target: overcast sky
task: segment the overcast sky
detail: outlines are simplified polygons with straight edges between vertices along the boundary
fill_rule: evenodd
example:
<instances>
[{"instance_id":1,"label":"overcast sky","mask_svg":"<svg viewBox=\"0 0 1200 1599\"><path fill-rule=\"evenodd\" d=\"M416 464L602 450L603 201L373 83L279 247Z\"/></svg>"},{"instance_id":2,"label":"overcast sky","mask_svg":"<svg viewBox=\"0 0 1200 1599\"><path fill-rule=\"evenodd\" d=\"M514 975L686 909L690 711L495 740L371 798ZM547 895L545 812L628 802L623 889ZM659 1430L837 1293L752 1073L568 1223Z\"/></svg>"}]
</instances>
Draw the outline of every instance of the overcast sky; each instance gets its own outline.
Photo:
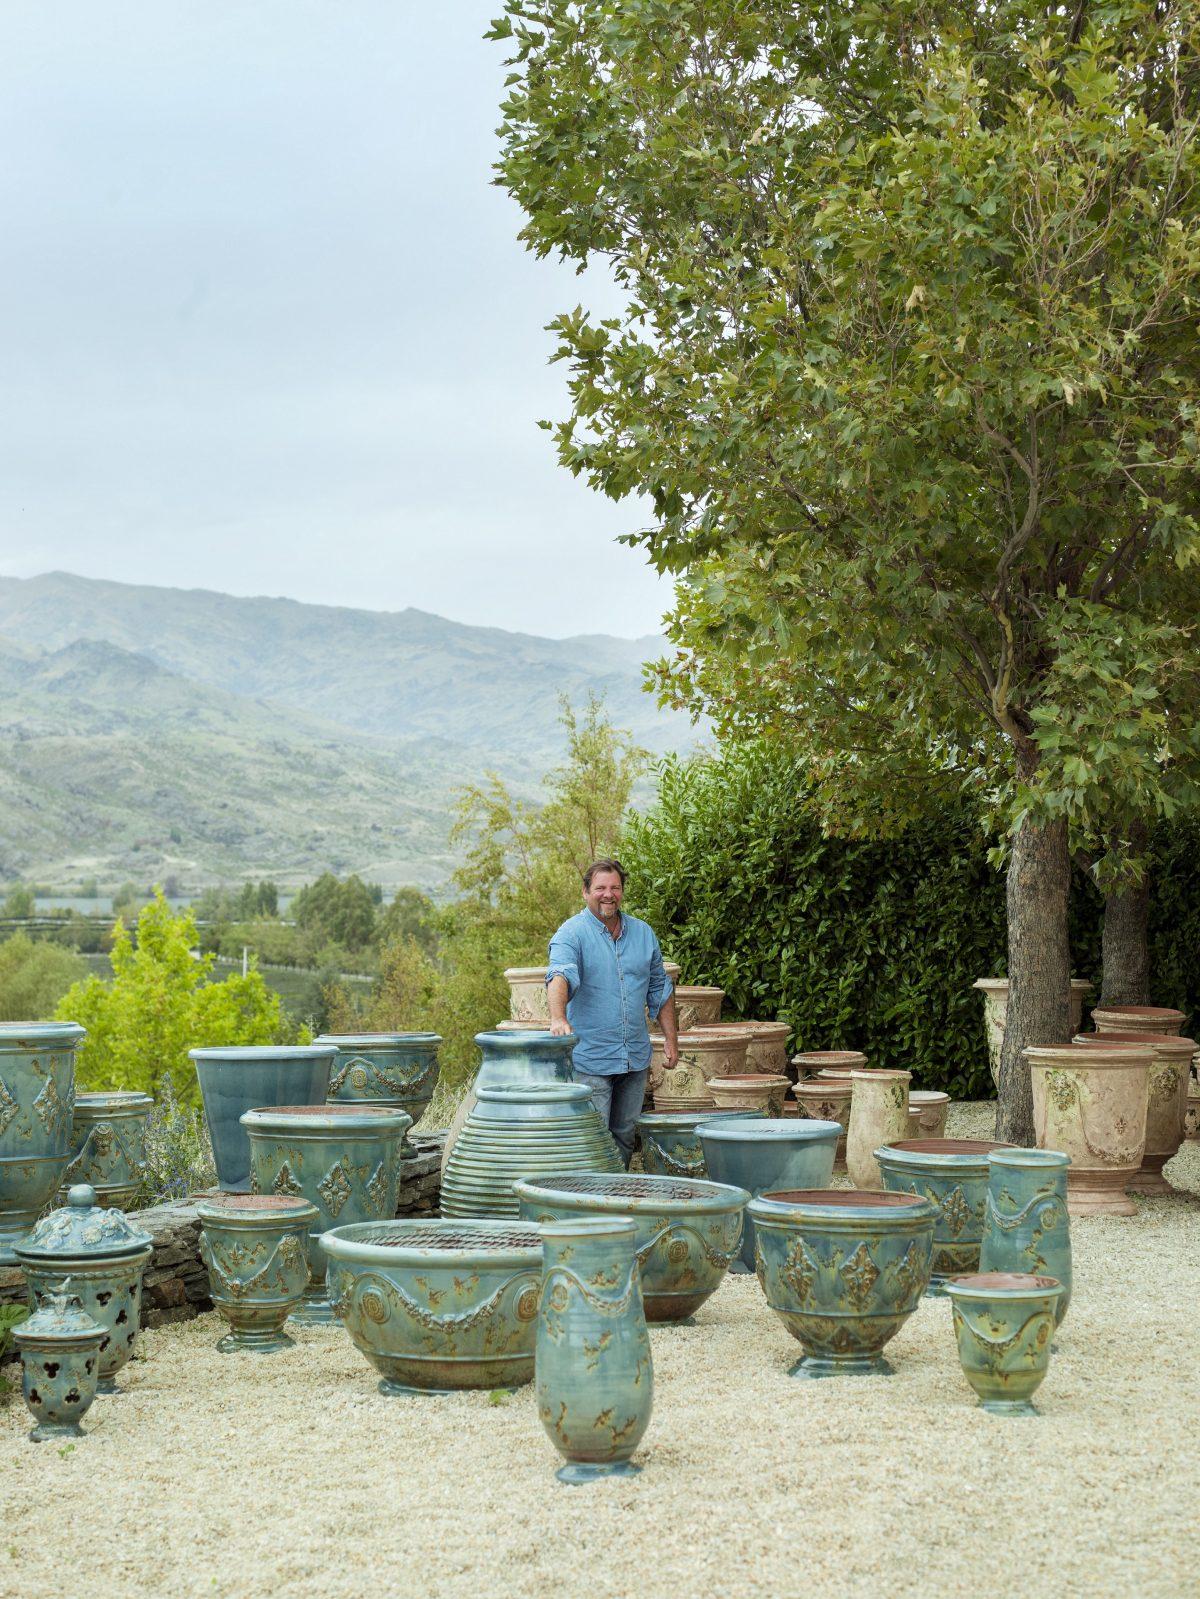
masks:
<instances>
[{"instance_id":1,"label":"overcast sky","mask_svg":"<svg viewBox=\"0 0 1200 1599\"><path fill-rule=\"evenodd\" d=\"M579 302L611 310L612 289L528 254L516 238L521 213L491 182L504 49L481 39L497 0L102 0L5 0L0 9L0 319L0 571L22 577L56 567L98 577L388 609L415 605L456 619L549 634L656 632L670 591L617 536L643 520L635 502L614 506L560 469L537 418L565 413L564 369L548 366L550 316Z\"/></svg>"}]
</instances>

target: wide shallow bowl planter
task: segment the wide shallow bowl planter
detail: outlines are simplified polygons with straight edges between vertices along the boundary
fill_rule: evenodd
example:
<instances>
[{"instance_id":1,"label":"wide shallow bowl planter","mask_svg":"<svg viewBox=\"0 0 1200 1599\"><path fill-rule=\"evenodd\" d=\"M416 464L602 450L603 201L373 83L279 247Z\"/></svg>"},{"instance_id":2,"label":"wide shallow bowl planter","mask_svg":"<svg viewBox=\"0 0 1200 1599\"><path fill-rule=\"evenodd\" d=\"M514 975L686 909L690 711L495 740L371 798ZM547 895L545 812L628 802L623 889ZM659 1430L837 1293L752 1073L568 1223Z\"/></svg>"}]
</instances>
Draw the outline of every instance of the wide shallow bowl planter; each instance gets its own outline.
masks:
<instances>
[{"instance_id":1,"label":"wide shallow bowl planter","mask_svg":"<svg viewBox=\"0 0 1200 1599\"><path fill-rule=\"evenodd\" d=\"M940 1138L945 1136L951 1097L943 1091L909 1090L909 1137L914 1138Z\"/></svg>"},{"instance_id":2,"label":"wide shallow bowl planter","mask_svg":"<svg viewBox=\"0 0 1200 1599\"><path fill-rule=\"evenodd\" d=\"M1166 1036L1178 1036L1186 1019L1184 1012L1163 1006L1098 1006L1092 1010L1092 1023L1097 1033L1133 1033Z\"/></svg>"},{"instance_id":3,"label":"wide shallow bowl planter","mask_svg":"<svg viewBox=\"0 0 1200 1599\"><path fill-rule=\"evenodd\" d=\"M15 1022L0 1024L0 1265L13 1262L13 1245L26 1235L54 1194L71 1157L76 1049L86 1031L75 1023Z\"/></svg>"},{"instance_id":4,"label":"wide shallow bowl planter","mask_svg":"<svg viewBox=\"0 0 1200 1599\"><path fill-rule=\"evenodd\" d=\"M976 981L971 987L983 993L985 1005L984 1019L990 1072L994 1084L998 1083L999 1064L1003 1045L1009 989L1009 979L985 978ZM1069 1011L1071 1033L1077 1032L1081 1024L1083 1001L1094 985L1085 980L1072 978L1070 985Z\"/></svg>"},{"instance_id":5,"label":"wide shallow bowl planter","mask_svg":"<svg viewBox=\"0 0 1200 1599\"><path fill-rule=\"evenodd\" d=\"M72 1144L75 1155L63 1176L63 1184L88 1183L95 1189L98 1204L124 1208L134 1203L141 1193L146 1175L146 1127L154 1102L148 1094L134 1091L79 1093L75 1098Z\"/></svg>"},{"instance_id":6,"label":"wide shallow bowl planter","mask_svg":"<svg viewBox=\"0 0 1200 1599\"><path fill-rule=\"evenodd\" d=\"M842 1130L838 1139L834 1165L834 1171L845 1171L847 1138L853 1085L849 1077L843 1079L825 1078L818 1076L793 1084L791 1091L795 1099L800 1116L814 1120L836 1121Z\"/></svg>"},{"instance_id":7,"label":"wide shallow bowl planter","mask_svg":"<svg viewBox=\"0 0 1200 1599\"><path fill-rule=\"evenodd\" d=\"M908 1137L911 1073L905 1070L865 1069L851 1074L852 1096L847 1138L847 1169L850 1180L855 1187L870 1191L885 1187L876 1157L877 1147Z\"/></svg>"},{"instance_id":8,"label":"wide shallow bowl planter","mask_svg":"<svg viewBox=\"0 0 1200 1599\"><path fill-rule=\"evenodd\" d=\"M1001 1148L988 1155L989 1176L980 1264L980 1272L1006 1272L1055 1278L1064 1287L1055 1307L1056 1325L1064 1319L1070 1302L1072 1281L1072 1256L1067 1205L1068 1156L1061 1152L1041 1149Z\"/></svg>"},{"instance_id":9,"label":"wide shallow bowl planter","mask_svg":"<svg viewBox=\"0 0 1200 1599\"><path fill-rule=\"evenodd\" d=\"M754 1112L761 1116L780 1116L783 1112L783 1102L789 1086L787 1077L756 1073L747 1073L728 1077L710 1079L708 1087L718 1110L745 1110Z\"/></svg>"},{"instance_id":10,"label":"wide shallow bowl planter","mask_svg":"<svg viewBox=\"0 0 1200 1599\"><path fill-rule=\"evenodd\" d=\"M36 1425L28 1436L35 1442L84 1437L80 1421L95 1398L98 1386L99 1349L107 1330L85 1312L79 1296L62 1291L45 1295L28 1320L13 1328L13 1338L21 1353L23 1397Z\"/></svg>"},{"instance_id":11,"label":"wide shallow bowl planter","mask_svg":"<svg viewBox=\"0 0 1200 1599\"><path fill-rule=\"evenodd\" d=\"M1148 1076L1146 1138L1141 1167L1128 1186L1128 1192L1157 1197L1173 1195L1178 1191L1163 1176L1163 1167L1178 1151L1183 1142L1192 1057L1196 1050L1196 1041L1175 1035L1127 1033L1077 1034L1073 1042L1103 1048L1119 1043L1132 1044L1149 1043L1154 1051L1154 1060Z\"/></svg>"},{"instance_id":12,"label":"wide shallow bowl planter","mask_svg":"<svg viewBox=\"0 0 1200 1599\"><path fill-rule=\"evenodd\" d=\"M678 1041L678 1062L674 1067L666 1068L661 1037L652 1037L648 1084L653 1092L656 1108L681 1110L715 1104L707 1085L712 1078L746 1073L748 1048L754 1036L750 1029L741 1025L707 1028L680 1035Z\"/></svg>"},{"instance_id":13,"label":"wide shallow bowl planter","mask_svg":"<svg viewBox=\"0 0 1200 1599\"><path fill-rule=\"evenodd\" d=\"M816 1079L819 1075L824 1078L839 1077L849 1082L850 1071L865 1069L869 1062L865 1053L855 1050L830 1050L801 1051L791 1056L791 1064L797 1068L801 1079Z\"/></svg>"},{"instance_id":14,"label":"wide shallow bowl planter","mask_svg":"<svg viewBox=\"0 0 1200 1599\"><path fill-rule=\"evenodd\" d=\"M329 1079L337 1051L333 1045L197 1048L188 1052L195 1065L220 1188L229 1191L249 1191L251 1174L250 1145L242 1118L248 1109L323 1104L328 1094Z\"/></svg>"},{"instance_id":15,"label":"wide shallow bowl planter","mask_svg":"<svg viewBox=\"0 0 1200 1599\"><path fill-rule=\"evenodd\" d=\"M1010 1146L998 1142L957 1139L905 1139L875 1151L885 1190L926 1197L935 1207L934 1246L929 1293L940 1295L948 1278L978 1269L985 1215L990 1153Z\"/></svg>"},{"instance_id":16,"label":"wide shallow bowl planter","mask_svg":"<svg viewBox=\"0 0 1200 1599\"><path fill-rule=\"evenodd\" d=\"M318 1045L334 1045L337 1051L327 1094L330 1101L380 1103L406 1110L415 1126L432 1100L439 1076L438 1050L443 1039L431 1032L379 1033L323 1034L314 1041ZM403 1151L406 1157L414 1157L416 1152L406 1133Z\"/></svg>"},{"instance_id":17,"label":"wide shallow bowl planter","mask_svg":"<svg viewBox=\"0 0 1200 1599\"><path fill-rule=\"evenodd\" d=\"M1125 1193L1140 1169L1145 1145L1149 1074L1155 1058L1149 1039L1144 1045L1118 1043L1107 1049L1085 1044L1029 1047L1024 1052L1031 1069L1035 1137L1038 1147L1058 1149L1070 1157L1067 1181L1068 1209L1073 1216L1098 1213L1133 1215L1136 1209Z\"/></svg>"},{"instance_id":18,"label":"wide shallow bowl planter","mask_svg":"<svg viewBox=\"0 0 1200 1599\"><path fill-rule=\"evenodd\" d=\"M301 1324L322 1324L336 1319L325 1280L326 1259L320 1248L320 1236L328 1228L395 1217L403 1135L411 1124L408 1114L398 1109L371 1105L340 1104L313 1106L300 1105L253 1109L242 1117L251 1145L251 1173L254 1192L282 1194L305 1199L317 1210L317 1219L311 1224L308 1245L309 1285L291 1318Z\"/></svg>"},{"instance_id":19,"label":"wide shallow bowl planter","mask_svg":"<svg viewBox=\"0 0 1200 1599\"><path fill-rule=\"evenodd\" d=\"M720 1112L707 1108L679 1113L643 1113L637 1124L643 1170L649 1175L706 1179L708 1174L697 1129L701 1122L727 1116L745 1116L752 1113L742 1111Z\"/></svg>"},{"instance_id":20,"label":"wide shallow bowl planter","mask_svg":"<svg viewBox=\"0 0 1200 1599\"><path fill-rule=\"evenodd\" d=\"M929 1280L935 1208L922 1198L882 1192L824 1189L804 1191L773 1190L752 1201L747 1209L755 1224L757 1273L768 1303L805 1350L792 1375L814 1378L891 1372L881 1352L916 1307Z\"/></svg>"},{"instance_id":21,"label":"wide shallow bowl planter","mask_svg":"<svg viewBox=\"0 0 1200 1599\"><path fill-rule=\"evenodd\" d=\"M309 1284L308 1246L311 1227L319 1220L316 1208L301 1198L280 1194L228 1194L201 1201L196 1207L201 1226L200 1254L208 1273L213 1304L231 1329L215 1346L221 1352L270 1352L293 1345L293 1340L283 1329L288 1316L299 1307Z\"/></svg>"},{"instance_id":22,"label":"wide shallow bowl planter","mask_svg":"<svg viewBox=\"0 0 1200 1599\"><path fill-rule=\"evenodd\" d=\"M513 1021L533 1021L549 1025L549 1010L547 988L548 967L522 968L507 968L503 974L510 987L510 1014ZM664 969L673 984L677 983L680 972L678 965L664 961Z\"/></svg>"},{"instance_id":23,"label":"wide shallow bowl planter","mask_svg":"<svg viewBox=\"0 0 1200 1599\"><path fill-rule=\"evenodd\" d=\"M518 1181L514 1185L524 1219L540 1223L587 1215L628 1216L637 1227L636 1247L646 1319L650 1322L679 1322L691 1316L716 1289L735 1257L741 1237L744 1208L750 1197L746 1190L707 1181L624 1173L613 1175L571 1173Z\"/></svg>"},{"instance_id":24,"label":"wide shallow bowl planter","mask_svg":"<svg viewBox=\"0 0 1200 1599\"><path fill-rule=\"evenodd\" d=\"M462 1097L449 1127L441 1158L441 1171L444 1176L449 1159L467 1118L477 1102L477 1093L484 1088L516 1088L554 1082L570 1083L574 1080L572 1052L577 1040L573 1034L557 1036L550 1033L544 1023L537 1028L514 1024L512 1028L492 1030L475 1035L474 1041L481 1053L481 1063L472 1083Z\"/></svg>"},{"instance_id":25,"label":"wide shallow bowl planter","mask_svg":"<svg viewBox=\"0 0 1200 1599\"><path fill-rule=\"evenodd\" d=\"M538 1230L518 1223L485 1219L410 1219L360 1224L332 1229L322 1236L321 1247L329 1261L329 1280L336 1310L356 1346L381 1375L380 1390L384 1394L436 1393L470 1389L511 1389L532 1380L537 1307L541 1270L541 1242Z\"/></svg>"},{"instance_id":26,"label":"wide shallow bowl planter","mask_svg":"<svg viewBox=\"0 0 1200 1599\"><path fill-rule=\"evenodd\" d=\"M701 1122L698 1131L710 1179L757 1195L768 1189L823 1188L830 1180L840 1127L836 1121L748 1117ZM754 1229L750 1211L747 1207L739 1261L732 1270L747 1272L755 1270Z\"/></svg>"},{"instance_id":27,"label":"wide shallow bowl planter","mask_svg":"<svg viewBox=\"0 0 1200 1599\"><path fill-rule=\"evenodd\" d=\"M947 1284L946 1291L952 1302L954 1327L961 1367L982 1408L994 1414L1028 1416L1038 1414L1030 1400L1046 1375L1056 1320L1056 1306L1065 1289L1050 1276L990 1272L960 1277Z\"/></svg>"}]
</instances>

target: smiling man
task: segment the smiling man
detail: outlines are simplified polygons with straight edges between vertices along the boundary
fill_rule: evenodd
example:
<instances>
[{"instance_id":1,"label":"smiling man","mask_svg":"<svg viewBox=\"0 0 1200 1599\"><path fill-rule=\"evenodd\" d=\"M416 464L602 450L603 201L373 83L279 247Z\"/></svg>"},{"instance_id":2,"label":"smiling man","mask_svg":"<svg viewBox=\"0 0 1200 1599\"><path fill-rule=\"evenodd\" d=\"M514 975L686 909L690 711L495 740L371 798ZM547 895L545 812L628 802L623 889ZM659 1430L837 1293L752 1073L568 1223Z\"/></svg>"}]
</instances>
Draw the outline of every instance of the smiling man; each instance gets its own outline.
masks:
<instances>
[{"instance_id":1,"label":"smiling man","mask_svg":"<svg viewBox=\"0 0 1200 1599\"><path fill-rule=\"evenodd\" d=\"M575 1077L590 1088L598 1111L614 1137L628 1166L634 1147L636 1121L642 1109L651 1050L646 1013L658 1020L663 1034L666 1065L673 1066L679 1057L673 984L665 972L659 941L649 925L621 911L626 874L617 859L603 858L592 863L583 874L584 909L558 927L550 942L547 981L551 1033L574 1033L579 1039L574 1051Z\"/></svg>"}]
</instances>

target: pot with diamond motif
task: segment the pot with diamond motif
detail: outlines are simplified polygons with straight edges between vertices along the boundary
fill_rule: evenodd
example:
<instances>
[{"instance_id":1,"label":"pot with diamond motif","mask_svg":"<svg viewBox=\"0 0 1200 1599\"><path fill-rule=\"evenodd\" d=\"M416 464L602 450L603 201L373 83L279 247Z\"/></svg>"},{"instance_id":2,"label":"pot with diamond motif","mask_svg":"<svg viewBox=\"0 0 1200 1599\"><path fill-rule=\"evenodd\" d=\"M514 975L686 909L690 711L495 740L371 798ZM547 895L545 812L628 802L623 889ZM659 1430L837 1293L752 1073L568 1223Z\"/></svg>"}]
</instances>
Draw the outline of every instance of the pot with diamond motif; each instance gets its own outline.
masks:
<instances>
[{"instance_id":1,"label":"pot with diamond motif","mask_svg":"<svg viewBox=\"0 0 1200 1599\"><path fill-rule=\"evenodd\" d=\"M74 1183L88 1183L95 1189L98 1204L125 1208L137 1200L146 1177L146 1126L154 1102L148 1094L134 1091L78 1093L75 1100L72 1142L74 1157L63 1177L64 1189Z\"/></svg>"},{"instance_id":2,"label":"pot with diamond motif","mask_svg":"<svg viewBox=\"0 0 1200 1599\"><path fill-rule=\"evenodd\" d=\"M309 1283L308 1248L310 1228L318 1221L317 1210L304 1199L284 1194L221 1194L202 1201L196 1206L201 1225L200 1254L209 1276L212 1301L231 1331L215 1345L219 1352L270 1352L292 1346L294 1340L282 1330L287 1317L300 1306Z\"/></svg>"},{"instance_id":3,"label":"pot with diamond motif","mask_svg":"<svg viewBox=\"0 0 1200 1599\"><path fill-rule=\"evenodd\" d=\"M57 1190L70 1159L75 1089L75 1052L86 1031L75 1023L14 1022L0 1024L0 1265L14 1262L13 1246L26 1235Z\"/></svg>"},{"instance_id":4,"label":"pot with diamond motif","mask_svg":"<svg viewBox=\"0 0 1200 1599\"><path fill-rule=\"evenodd\" d=\"M1023 1052L1031 1070L1035 1138L1038 1146L1059 1149L1071 1158L1067 1176L1068 1211L1073 1215L1100 1213L1129 1216L1137 1213L1125 1191L1140 1171L1146 1140L1149 1074L1156 1058L1151 1037L1142 1044L1075 1044L1029 1047Z\"/></svg>"},{"instance_id":5,"label":"pot with diamond motif","mask_svg":"<svg viewBox=\"0 0 1200 1599\"><path fill-rule=\"evenodd\" d=\"M927 1198L935 1208L930 1294L941 1294L948 1279L978 1269L984 1224L989 1173L989 1154L1011 1147L1000 1142L958 1139L904 1139L875 1151L885 1190Z\"/></svg>"},{"instance_id":6,"label":"pot with diamond motif","mask_svg":"<svg viewBox=\"0 0 1200 1599\"><path fill-rule=\"evenodd\" d=\"M1178 1192L1163 1174L1163 1167L1178 1152L1184 1137L1191 1063L1196 1047L1195 1040L1174 1035L1108 1032L1076 1035L1073 1042L1103 1048L1115 1044L1151 1044L1155 1059L1148 1075L1146 1141L1140 1169L1128 1185L1127 1191L1149 1196L1167 1196Z\"/></svg>"},{"instance_id":7,"label":"pot with diamond motif","mask_svg":"<svg viewBox=\"0 0 1200 1599\"><path fill-rule=\"evenodd\" d=\"M196 1048L188 1051L196 1070L220 1188L227 1191L248 1191L251 1185L250 1146L242 1116L250 1109L284 1106L322 1105L327 1098L330 1075L337 1051L333 1044L313 1045Z\"/></svg>"},{"instance_id":8,"label":"pot with diamond motif","mask_svg":"<svg viewBox=\"0 0 1200 1599\"><path fill-rule=\"evenodd\" d=\"M314 1041L319 1045L335 1045L337 1052L330 1078L328 1096L329 1102L366 1102L403 1109L417 1125L431 1101L438 1081L440 1036L429 1032L323 1034ZM405 1158L415 1158L416 1152L406 1133L403 1148Z\"/></svg>"}]
</instances>

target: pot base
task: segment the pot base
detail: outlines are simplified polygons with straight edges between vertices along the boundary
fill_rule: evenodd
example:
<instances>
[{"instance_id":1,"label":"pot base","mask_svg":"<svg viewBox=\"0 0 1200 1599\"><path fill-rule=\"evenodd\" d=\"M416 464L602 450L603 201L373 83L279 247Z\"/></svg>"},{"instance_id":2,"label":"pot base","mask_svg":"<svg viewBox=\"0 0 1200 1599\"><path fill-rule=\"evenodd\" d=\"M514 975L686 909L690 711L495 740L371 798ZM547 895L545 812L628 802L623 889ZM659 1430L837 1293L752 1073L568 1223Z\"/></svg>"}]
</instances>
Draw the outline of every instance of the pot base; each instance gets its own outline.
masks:
<instances>
[{"instance_id":1,"label":"pot base","mask_svg":"<svg viewBox=\"0 0 1200 1599\"><path fill-rule=\"evenodd\" d=\"M1036 1416L1040 1414L1031 1401L1025 1400L989 1400L980 1402L979 1408L991 1414L1009 1416Z\"/></svg>"},{"instance_id":2,"label":"pot base","mask_svg":"<svg viewBox=\"0 0 1200 1599\"><path fill-rule=\"evenodd\" d=\"M299 1326L312 1326L338 1324L340 1320L335 1311L331 1300L322 1292L310 1297L306 1294L300 1305L290 1313L287 1320Z\"/></svg>"},{"instance_id":3,"label":"pot base","mask_svg":"<svg viewBox=\"0 0 1200 1599\"><path fill-rule=\"evenodd\" d=\"M1169 1197L1177 1195L1180 1191L1171 1184L1163 1175L1161 1171L1143 1170L1128 1185L1128 1193L1149 1197Z\"/></svg>"},{"instance_id":4,"label":"pot base","mask_svg":"<svg viewBox=\"0 0 1200 1599\"><path fill-rule=\"evenodd\" d=\"M295 1340L283 1331L257 1332L244 1333L232 1332L222 1337L215 1345L217 1351L225 1354L245 1352L252 1353L267 1353L295 1346Z\"/></svg>"},{"instance_id":5,"label":"pot base","mask_svg":"<svg viewBox=\"0 0 1200 1599\"><path fill-rule=\"evenodd\" d=\"M835 1356L806 1355L789 1370L789 1376L804 1379L822 1379L830 1377L866 1375L893 1375L894 1369L883 1355Z\"/></svg>"},{"instance_id":6,"label":"pot base","mask_svg":"<svg viewBox=\"0 0 1200 1599\"><path fill-rule=\"evenodd\" d=\"M1071 1190L1068 1185L1067 1206L1069 1216L1111 1215L1134 1216L1138 1213L1136 1207L1123 1190Z\"/></svg>"},{"instance_id":7,"label":"pot base","mask_svg":"<svg viewBox=\"0 0 1200 1599\"><path fill-rule=\"evenodd\" d=\"M105 1396L109 1397L122 1395L125 1391L117 1384L115 1374L103 1377L98 1380L96 1391L98 1396Z\"/></svg>"},{"instance_id":8,"label":"pot base","mask_svg":"<svg viewBox=\"0 0 1200 1599\"><path fill-rule=\"evenodd\" d=\"M40 1423L31 1430L28 1436L31 1441L38 1442L59 1440L65 1438L81 1438L87 1435L79 1422L67 1423L55 1423L46 1421Z\"/></svg>"},{"instance_id":9,"label":"pot base","mask_svg":"<svg viewBox=\"0 0 1200 1599\"><path fill-rule=\"evenodd\" d=\"M377 1384L378 1393L389 1397L430 1396L447 1396L463 1390L433 1387L420 1387L403 1383L389 1379L383 1379ZM515 1390L507 1388L506 1392L514 1392Z\"/></svg>"},{"instance_id":10,"label":"pot base","mask_svg":"<svg viewBox=\"0 0 1200 1599\"><path fill-rule=\"evenodd\" d=\"M560 1468L555 1475L558 1480L569 1485L578 1485L610 1476L631 1476L639 1474L643 1468L628 1461L620 1461L611 1463L591 1463L571 1462Z\"/></svg>"}]
</instances>

